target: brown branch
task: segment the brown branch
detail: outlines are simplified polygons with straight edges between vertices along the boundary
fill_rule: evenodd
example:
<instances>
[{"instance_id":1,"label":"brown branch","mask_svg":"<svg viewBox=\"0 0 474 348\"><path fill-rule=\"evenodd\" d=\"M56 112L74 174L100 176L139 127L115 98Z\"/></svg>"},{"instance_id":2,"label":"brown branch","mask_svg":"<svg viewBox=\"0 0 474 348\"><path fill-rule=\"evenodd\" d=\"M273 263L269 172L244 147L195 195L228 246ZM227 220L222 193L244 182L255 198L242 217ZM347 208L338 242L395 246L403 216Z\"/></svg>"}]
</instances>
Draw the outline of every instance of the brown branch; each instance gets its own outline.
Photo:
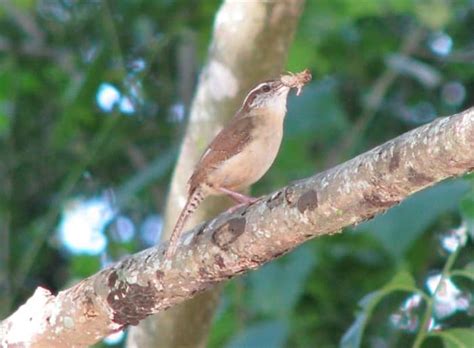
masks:
<instances>
[{"instance_id":1,"label":"brown branch","mask_svg":"<svg viewBox=\"0 0 474 348\"><path fill-rule=\"evenodd\" d=\"M0 346L19 345L56 347L90 345L113 331L138 323L147 316L169 308L219 283L263 264L289 251L305 241L314 237L336 233L343 228L363 221L385 211L413 193L447 178L464 174L474 169L474 107L448 118L441 118L407 133L332 169L289 185L262 199L255 204L230 214L225 213L193 229L182 238L180 247L173 260L163 263L164 245L142 251L104 270L55 296L39 288L28 302L0 324Z\"/></svg>"}]
</instances>

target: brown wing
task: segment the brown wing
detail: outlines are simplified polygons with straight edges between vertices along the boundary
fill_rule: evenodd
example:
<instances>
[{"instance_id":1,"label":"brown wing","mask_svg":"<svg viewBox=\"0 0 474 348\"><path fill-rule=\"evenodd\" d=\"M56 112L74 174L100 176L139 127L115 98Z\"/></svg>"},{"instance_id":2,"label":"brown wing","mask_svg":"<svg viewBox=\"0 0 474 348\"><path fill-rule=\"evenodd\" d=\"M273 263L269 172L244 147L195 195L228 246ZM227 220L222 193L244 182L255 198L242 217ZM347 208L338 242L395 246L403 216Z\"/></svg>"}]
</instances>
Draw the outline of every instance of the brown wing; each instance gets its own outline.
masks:
<instances>
[{"instance_id":1,"label":"brown wing","mask_svg":"<svg viewBox=\"0 0 474 348\"><path fill-rule=\"evenodd\" d=\"M191 192L198 187L200 183L204 182L208 173L218 166L221 162L239 153L246 144L250 141L253 122L252 117L234 117L226 127L222 129L212 141L197 164L195 169L189 181L189 188Z\"/></svg>"}]
</instances>

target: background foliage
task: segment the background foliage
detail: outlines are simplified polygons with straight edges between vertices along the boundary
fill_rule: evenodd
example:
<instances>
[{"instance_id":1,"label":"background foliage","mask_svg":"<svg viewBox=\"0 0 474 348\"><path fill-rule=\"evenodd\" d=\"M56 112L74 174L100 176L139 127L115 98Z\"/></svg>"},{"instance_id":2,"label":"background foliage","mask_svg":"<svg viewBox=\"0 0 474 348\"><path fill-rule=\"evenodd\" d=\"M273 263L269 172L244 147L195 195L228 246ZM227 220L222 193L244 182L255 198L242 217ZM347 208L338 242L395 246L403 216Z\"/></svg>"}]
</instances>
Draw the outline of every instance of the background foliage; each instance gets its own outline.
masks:
<instances>
[{"instance_id":1,"label":"background foliage","mask_svg":"<svg viewBox=\"0 0 474 348\"><path fill-rule=\"evenodd\" d=\"M0 258L0 312L2 319L28 298L38 284L55 291L97 271L100 267L153 244L161 223L160 216L166 197L167 187L199 69L204 61L218 1L131 1L23 0L0 3ZM310 347L403 346L412 344L425 346L468 347L474 340L473 260L474 178L466 176L421 192L379 218L337 236L311 241L285 257L228 284L210 336L210 347ZM288 59L287 70L297 71L307 67L313 71L314 81L299 98L290 97L285 138L279 157L269 173L254 188L254 195L267 193L283 185L329 167L438 116L457 112L473 104L474 68L474 5L472 1L350 0L325 1L308 1Z\"/></svg>"}]
</instances>

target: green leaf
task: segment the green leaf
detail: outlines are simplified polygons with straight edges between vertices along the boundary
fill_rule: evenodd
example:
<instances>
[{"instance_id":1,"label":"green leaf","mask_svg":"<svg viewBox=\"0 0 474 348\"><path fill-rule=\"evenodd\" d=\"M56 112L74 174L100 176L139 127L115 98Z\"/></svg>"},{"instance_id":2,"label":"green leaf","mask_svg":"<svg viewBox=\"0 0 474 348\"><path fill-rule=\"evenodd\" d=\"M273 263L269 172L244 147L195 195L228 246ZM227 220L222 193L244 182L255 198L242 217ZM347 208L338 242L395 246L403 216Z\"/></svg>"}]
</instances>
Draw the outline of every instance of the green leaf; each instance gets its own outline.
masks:
<instances>
[{"instance_id":1,"label":"green leaf","mask_svg":"<svg viewBox=\"0 0 474 348\"><path fill-rule=\"evenodd\" d=\"M467 219L472 220L474 220L474 193L470 193L466 195L466 197L461 201L460 206L461 212L463 216Z\"/></svg>"},{"instance_id":2,"label":"green leaf","mask_svg":"<svg viewBox=\"0 0 474 348\"><path fill-rule=\"evenodd\" d=\"M474 263L468 263L465 268L461 270L455 270L451 272L451 275L454 276L458 276L466 278L470 280L474 281Z\"/></svg>"},{"instance_id":3,"label":"green leaf","mask_svg":"<svg viewBox=\"0 0 474 348\"><path fill-rule=\"evenodd\" d=\"M4 111L3 103L0 102L0 138L8 134L10 127L10 118Z\"/></svg>"},{"instance_id":4,"label":"green leaf","mask_svg":"<svg viewBox=\"0 0 474 348\"><path fill-rule=\"evenodd\" d=\"M462 328L455 328L457 329L452 329L435 332L431 333L430 336L438 337L442 339L445 348L472 348L474 343L474 329Z\"/></svg>"},{"instance_id":5,"label":"green leaf","mask_svg":"<svg viewBox=\"0 0 474 348\"><path fill-rule=\"evenodd\" d=\"M361 311L357 316L356 319L346 332L342 338L340 346L342 348L356 348L360 347L361 343L362 337L368 317L366 313Z\"/></svg>"},{"instance_id":6,"label":"green leaf","mask_svg":"<svg viewBox=\"0 0 474 348\"><path fill-rule=\"evenodd\" d=\"M417 290L415 281L413 277L409 272L405 271L401 271L394 276L387 285L384 286L383 289L406 289L407 291L411 291L411 290L415 291Z\"/></svg>"},{"instance_id":7,"label":"green leaf","mask_svg":"<svg viewBox=\"0 0 474 348\"><path fill-rule=\"evenodd\" d=\"M215 314L215 319L213 323L213 329L209 332L209 336L208 347L223 347L230 337L232 337L239 328L239 320L235 310L229 300L225 293L221 300L221 302ZM242 279L238 279L237 281L242 281Z\"/></svg>"},{"instance_id":8,"label":"green leaf","mask_svg":"<svg viewBox=\"0 0 474 348\"><path fill-rule=\"evenodd\" d=\"M89 276L97 272L100 268L100 260L98 256L84 255L76 255L71 258L71 267L70 265L72 275L77 278L84 278Z\"/></svg>"},{"instance_id":9,"label":"green leaf","mask_svg":"<svg viewBox=\"0 0 474 348\"><path fill-rule=\"evenodd\" d=\"M400 271L385 285L380 289L365 296L359 302L360 310L356 317L356 319L346 332L342 338L340 346L343 348L353 348L360 347L364 330L376 306L380 303L382 299L394 292L398 291L415 292L421 291L416 287L415 280L409 272L405 271Z\"/></svg>"},{"instance_id":10,"label":"green leaf","mask_svg":"<svg viewBox=\"0 0 474 348\"><path fill-rule=\"evenodd\" d=\"M466 227L471 235L474 233L474 190L471 189L462 200L460 204L460 210ZM474 181L466 175L466 180L470 181L472 186Z\"/></svg>"},{"instance_id":11,"label":"green leaf","mask_svg":"<svg viewBox=\"0 0 474 348\"><path fill-rule=\"evenodd\" d=\"M301 70L302 67L310 67L315 60L316 52L312 46L307 44L307 40L297 40L293 44L289 54L287 66L289 71L296 71Z\"/></svg>"},{"instance_id":12,"label":"green leaf","mask_svg":"<svg viewBox=\"0 0 474 348\"><path fill-rule=\"evenodd\" d=\"M287 255L282 259L277 262L273 262L266 265L256 272L251 273L248 278L249 282L249 287L250 305L253 310L259 313L279 318L287 318L297 302L304 290L305 282L314 266L315 260L312 250L311 245L303 245L297 250Z\"/></svg>"},{"instance_id":13,"label":"green leaf","mask_svg":"<svg viewBox=\"0 0 474 348\"><path fill-rule=\"evenodd\" d=\"M469 188L468 183L461 179L442 183L418 193L404 201L399 205L389 210L386 214L377 216L374 220L359 225L356 230L369 230L374 237L379 240L388 252L396 259L402 259L406 251L410 248L412 244L441 213L456 209L461 198Z\"/></svg>"},{"instance_id":14,"label":"green leaf","mask_svg":"<svg viewBox=\"0 0 474 348\"><path fill-rule=\"evenodd\" d=\"M436 30L440 30L448 24L452 17L452 12L450 9L450 2L447 0L430 0L428 1L422 1L416 2L415 12L420 22L425 25L431 29Z\"/></svg>"},{"instance_id":15,"label":"green leaf","mask_svg":"<svg viewBox=\"0 0 474 348\"><path fill-rule=\"evenodd\" d=\"M23 10L33 10L37 4L36 1L32 0L16 0L14 3L17 7L22 9Z\"/></svg>"},{"instance_id":16,"label":"green leaf","mask_svg":"<svg viewBox=\"0 0 474 348\"><path fill-rule=\"evenodd\" d=\"M225 348L251 348L270 347L275 348L284 347L288 334L288 326L286 322L282 321L264 321L253 325L232 338Z\"/></svg>"}]
</instances>

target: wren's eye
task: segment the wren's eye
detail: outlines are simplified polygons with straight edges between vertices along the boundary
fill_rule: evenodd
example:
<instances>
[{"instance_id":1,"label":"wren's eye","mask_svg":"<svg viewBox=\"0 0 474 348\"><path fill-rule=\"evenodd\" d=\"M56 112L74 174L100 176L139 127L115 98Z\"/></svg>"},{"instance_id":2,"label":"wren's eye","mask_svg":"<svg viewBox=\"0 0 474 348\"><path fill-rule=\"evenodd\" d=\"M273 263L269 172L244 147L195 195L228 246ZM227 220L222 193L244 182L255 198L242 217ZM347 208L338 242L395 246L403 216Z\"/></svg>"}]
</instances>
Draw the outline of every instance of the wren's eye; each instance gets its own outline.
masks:
<instances>
[{"instance_id":1,"label":"wren's eye","mask_svg":"<svg viewBox=\"0 0 474 348\"><path fill-rule=\"evenodd\" d=\"M263 86L262 86L261 90L264 92L269 92L271 89L269 85L265 85Z\"/></svg>"}]
</instances>

